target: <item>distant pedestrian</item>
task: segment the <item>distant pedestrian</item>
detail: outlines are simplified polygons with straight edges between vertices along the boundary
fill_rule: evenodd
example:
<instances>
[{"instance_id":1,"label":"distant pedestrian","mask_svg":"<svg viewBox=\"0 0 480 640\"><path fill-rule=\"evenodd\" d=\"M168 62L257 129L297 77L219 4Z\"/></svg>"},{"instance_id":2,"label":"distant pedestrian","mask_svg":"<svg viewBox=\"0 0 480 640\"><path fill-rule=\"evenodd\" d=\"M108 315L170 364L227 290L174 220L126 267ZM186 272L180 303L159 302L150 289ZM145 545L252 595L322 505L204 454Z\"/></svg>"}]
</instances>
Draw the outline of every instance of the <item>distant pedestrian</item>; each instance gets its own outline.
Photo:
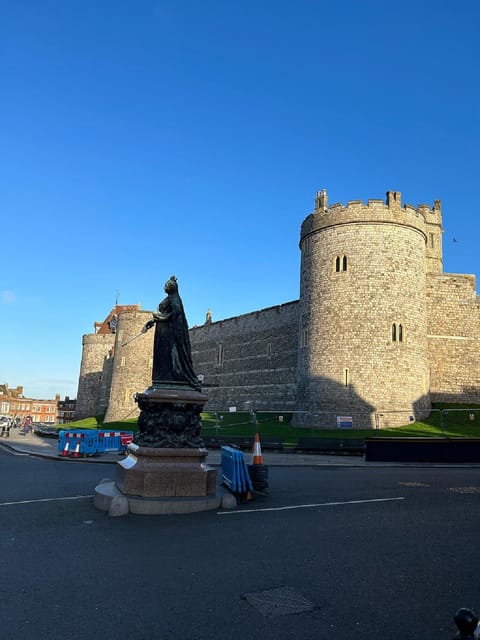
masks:
<instances>
[{"instance_id":1,"label":"distant pedestrian","mask_svg":"<svg viewBox=\"0 0 480 640\"><path fill-rule=\"evenodd\" d=\"M23 421L21 426L21 430L19 433L24 436L31 431L32 431L33 422L31 416L26 416Z\"/></svg>"}]
</instances>

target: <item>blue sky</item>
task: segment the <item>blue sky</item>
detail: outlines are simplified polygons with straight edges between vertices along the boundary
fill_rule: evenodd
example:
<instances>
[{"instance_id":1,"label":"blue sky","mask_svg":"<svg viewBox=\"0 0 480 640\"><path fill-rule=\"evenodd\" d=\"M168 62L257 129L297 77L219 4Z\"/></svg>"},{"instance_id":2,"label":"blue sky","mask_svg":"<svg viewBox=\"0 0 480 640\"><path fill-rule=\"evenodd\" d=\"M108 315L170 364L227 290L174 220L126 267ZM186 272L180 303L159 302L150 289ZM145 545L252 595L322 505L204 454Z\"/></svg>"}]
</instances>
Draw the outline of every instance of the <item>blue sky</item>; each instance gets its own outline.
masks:
<instances>
[{"instance_id":1,"label":"blue sky","mask_svg":"<svg viewBox=\"0 0 480 640\"><path fill-rule=\"evenodd\" d=\"M442 200L444 228L444 271L480 275L477 243L480 219L478 208L480 128L479 116L480 4L477 0L328 1L318 0L135 0L0 0L0 209L1 231L0 313L0 382L23 386L28 397L76 396L83 334L93 332L93 322L103 320L116 301L152 310L162 298L165 279L176 273L190 326L203 323L208 307L217 320L299 298L299 227L312 209L316 190L327 188L330 203L383 197L388 189L402 191L402 201L414 205Z\"/></svg>"}]
</instances>

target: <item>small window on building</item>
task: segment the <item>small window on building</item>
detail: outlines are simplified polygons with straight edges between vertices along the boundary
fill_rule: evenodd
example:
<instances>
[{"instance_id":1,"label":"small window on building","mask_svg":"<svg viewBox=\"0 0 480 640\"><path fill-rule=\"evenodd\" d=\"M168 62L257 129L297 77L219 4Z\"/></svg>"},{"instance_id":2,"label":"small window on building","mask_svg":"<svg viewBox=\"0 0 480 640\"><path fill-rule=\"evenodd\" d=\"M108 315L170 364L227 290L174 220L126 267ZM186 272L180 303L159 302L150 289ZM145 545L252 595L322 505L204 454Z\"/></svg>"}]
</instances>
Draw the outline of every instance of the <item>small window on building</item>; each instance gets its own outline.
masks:
<instances>
[{"instance_id":1,"label":"small window on building","mask_svg":"<svg viewBox=\"0 0 480 640\"><path fill-rule=\"evenodd\" d=\"M435 235L434 233L429 233L429 244L430 248L434 248L435 244L435 239L434 241Z\"/></svg>"},{"instance_id":2,"label":"small window on building","mask_svg":"<svg viewBox=\"0 0 480 640\"><path fill-rule=\"evenodd\" d=\"M123 367L124 365L125 367L126 359L124 355L121 359L121 363L119 364Z\"/></svg>"},{"instance_id":3,"label":"small window on building","mask_svg":"<svg viewBox=\"0 0 480 640\"><path fill-rule=\"evenodd\" d=\"M398 327L398 338L399 342L403 342L403 328L402 324L399 324Z\"/></svg>"},{"instance_id":4,"label":"small window on building","mask_svg":"<svg viewBox=\"0 0 480 640\"><path fill-rule=\"evenodd\" d=\"M397 328L395 323L393 323L392 326L391 331L392 341L395 342L396 342L397 338Z\"/></svg>"},{"instance_id":5,"label":"small window on building","mask_svg":"<svg viewBox=\"0 0 480 640\"><path fill-rule=\"evenodd\" d=\"M216 363L219 367L220 366L224 364L224 348L223 344L219 344L217 347L216 358Z\"/></svg>"},{"instance_id":6,"label":"small window on building","mask_svg":"<svg viewBox=\"0 0 480 640\"><path fill-rule=\"evenodd\" d=\"M336 256L334 264L335 272L338 273L342 271L342 272L346 272L347 270L348 264L348 260L346 255L342 255L344 256Z\"/></svg>"},{"instance_id":7,"label":"small window on building","mask_svg":"<svg viewBox=\"0 0 480 640\"><path fill-rule=\"evenodd\" d=\"M267 358L271 358L272 352L272 345L271 343L267 343Z\"/></svg>"},{"instance_id":8,"label":"small window on building","mask_svg":"<svg viewBox=\"0 0 480 640\"><path fill-rule=\"evenodd\" d=\"M344 383L345 387L348 387L349 385L349 370L350 369L346 368L344 370Z\"/></svg>"}]
</instances>

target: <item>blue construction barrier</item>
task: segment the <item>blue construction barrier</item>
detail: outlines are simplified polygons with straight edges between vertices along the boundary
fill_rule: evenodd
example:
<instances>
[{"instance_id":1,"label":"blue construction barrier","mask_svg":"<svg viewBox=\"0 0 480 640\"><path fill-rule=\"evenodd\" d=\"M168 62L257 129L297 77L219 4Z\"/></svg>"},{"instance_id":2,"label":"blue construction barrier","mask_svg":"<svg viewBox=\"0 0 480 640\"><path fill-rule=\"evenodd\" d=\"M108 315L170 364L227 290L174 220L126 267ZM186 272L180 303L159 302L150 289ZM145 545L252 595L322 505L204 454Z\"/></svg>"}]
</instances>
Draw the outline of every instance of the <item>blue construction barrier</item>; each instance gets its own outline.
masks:
<instances>
[{"instance_id":1,"label":"blue construction barrier","mask_svg":"<svg viewBox=\"0 0 480 640\"><path fill-rule=\"evenodd\" d=\"M228 446L221 446L221 453L222 483L233 493L239 495L244 495L253 491L253 487L245 460L243 452Z\"/></svg>"},{"instance_id":2,"label":"blue construction barrier","mask_svg":"<svg viewBox=\"0 0 480 640\"><path fill-rule=\"evenodd\" d=\"M102 453L118 451L119 452L125 451L128 441L132 442L133 436L133 432L117 431L104 431L96 431L98 437L97 442L97 447L98 453Z\"/></svg>"},{"instance_id":3,"label":"blue construction barrier","mask_svg":"<svg viewBox=\"0 0 480 640\"><path fill-rule=\"evenodd\" d=\"M83 429L73 429L69 430L60 430L58 440L58 454L65 457L83 457L95 455L108 452L124 452L128 444L133 438L134 432L93 430Z\"/></svg>"},{"instance_id":4,"label":"blue construction barrier","mask_svg":"<svg viewBox=\"0 0 480 640\"><path fill-rule=\"evenodd\" d=\"M93 455L94 451L94 444L95 438L91 436L92 430L73 429L71 430L62 430L59 432L58 445L58 454L67 457L77 457L89 455Z\"/></svg>"}]
</instances>

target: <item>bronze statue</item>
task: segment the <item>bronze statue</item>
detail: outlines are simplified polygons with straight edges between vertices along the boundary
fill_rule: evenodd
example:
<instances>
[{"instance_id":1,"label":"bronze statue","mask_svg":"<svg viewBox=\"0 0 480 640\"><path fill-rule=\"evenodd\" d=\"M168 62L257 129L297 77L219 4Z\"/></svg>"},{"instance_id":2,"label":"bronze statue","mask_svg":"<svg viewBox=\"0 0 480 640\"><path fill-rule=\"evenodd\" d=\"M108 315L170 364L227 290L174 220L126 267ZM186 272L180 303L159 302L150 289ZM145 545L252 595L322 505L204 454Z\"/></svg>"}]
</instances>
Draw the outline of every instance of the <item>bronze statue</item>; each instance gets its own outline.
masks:
<instances>
[{"instance_id":1,"label":"bronze statue","mask_svg":"<svg viewBox=\"0 0 480 640\"><path fill-rule=\"evenodd\" d=\"M201 411L208 398L200 393L202 385L193 370L189 332L182 302L178 292L178 284L175 276L171 276L164 286L167 297L160 302L158 309L146 323L140 333L129 340L125 345L155 326L152 375L152 386L143 393L136 394L136 402L141 410L138 421L138 432L133 440L137 445L150 447L169 448L189 447L196 448L204 447L201 431Z\"/></svg>"},{"instance_id":2,"label":"bronze statue","mask_svg":"<svg viewBox=\"0 0 480 640\"><path fill-rule=\"evenodd\" d=\"M175 276L171 276L165 284L164 289L168 296L159 303L158 312L153 313L152 319L147 322L142 329L143 334L155 325L155 330L153 354L152 383L153 387L186 384L200 392L201 385L193 370L190 341L187 322L182 301L178 292L178 284Z\"/></svg>"}]
</instances>

